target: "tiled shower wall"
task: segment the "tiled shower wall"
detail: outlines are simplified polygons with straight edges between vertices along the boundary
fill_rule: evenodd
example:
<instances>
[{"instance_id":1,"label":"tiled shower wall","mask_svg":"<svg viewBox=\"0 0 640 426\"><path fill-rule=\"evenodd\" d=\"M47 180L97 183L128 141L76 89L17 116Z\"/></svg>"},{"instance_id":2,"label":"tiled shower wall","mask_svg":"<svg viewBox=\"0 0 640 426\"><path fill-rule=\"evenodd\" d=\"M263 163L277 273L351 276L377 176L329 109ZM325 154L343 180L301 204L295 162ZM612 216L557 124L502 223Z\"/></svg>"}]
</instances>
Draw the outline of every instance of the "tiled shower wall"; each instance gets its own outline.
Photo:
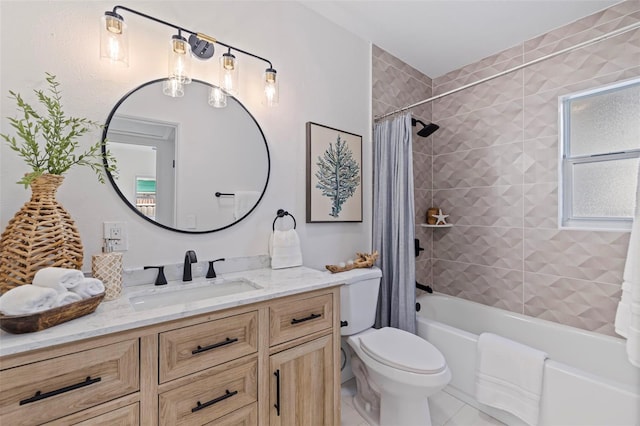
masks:
<instances>
[{"instance_id":1,"label":"tiled shower wall","mask_svg":"<svg viewBox=\"0 0 640 426\"><path fill-rule=\"evenodd\" d=\"M423 222L425 209L432 204L443 209L455 227L443 229L416 229L428 249L416 264L417 280L432 284L434 290L520 313L614 336L613 325L629 237L629 232L562 230L558 229L558 96L640 76L640 29L598 43L569 52L434 101L426 118L442 126L425 145L414 133L414 173L416 180L416 222ZM432 80L433 94L442 93L640 20L640 1L627 1ZM411 85L414 81L391 78L385 65L398 60L374 47L374 116L390 105L403 106L420 99L392 101L399 93L413 93L415 88L390 82L400 81ZM402 62L393 65L393 70L402 69ZM380 94L383 87L390 91ZM425 76L422 84L431 80Z\"/></svg>"},{"instance_id":2,"label":"tiled shower wall","mask_svg":"<svg viewBox=\"0 0 640 426\"><path fill-rule=\"evenodd\" d=\"M373 116L377 117L432 96L432 82L430 78L374 45L372 53L372 101ZM413 130L413 154L416 224L425 222L427 208L430 207L432 196L432 156L433 136L425 138L416 134L423 127L419 124ZM422 284L431 284L432 231L416 225L416 236L420 241L421 246L425 249L416 260L416 281ZM426 123L431 122L432 110L431 103L412 109L412 116Z\"/></svg>"}]
</instances>

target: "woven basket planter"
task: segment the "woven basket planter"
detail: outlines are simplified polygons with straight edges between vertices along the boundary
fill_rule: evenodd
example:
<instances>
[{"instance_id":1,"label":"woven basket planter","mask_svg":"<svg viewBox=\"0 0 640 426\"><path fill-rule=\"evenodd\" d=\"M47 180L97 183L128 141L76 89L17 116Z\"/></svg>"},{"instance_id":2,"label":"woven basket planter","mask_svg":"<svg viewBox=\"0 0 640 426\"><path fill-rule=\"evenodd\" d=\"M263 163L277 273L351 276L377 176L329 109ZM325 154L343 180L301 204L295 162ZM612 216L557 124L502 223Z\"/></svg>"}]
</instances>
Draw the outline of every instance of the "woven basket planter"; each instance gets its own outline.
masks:
<instances>
[{"instance_id":1,"label":"woven basket planter","mask_svg":"<svg viewBox=\"0 0 640 426\"><path fill-rule=\"evenodd\" d=\"M10 221L0 237L0 294L18 286L31 283L36 272L43 267L61 267L73 269L81 269L83 260L83 249L80 236L70 215L55 198L57 190L64 180L63 176L44 174L31 182L32 196Z\"/></svg>"}]
</instances>

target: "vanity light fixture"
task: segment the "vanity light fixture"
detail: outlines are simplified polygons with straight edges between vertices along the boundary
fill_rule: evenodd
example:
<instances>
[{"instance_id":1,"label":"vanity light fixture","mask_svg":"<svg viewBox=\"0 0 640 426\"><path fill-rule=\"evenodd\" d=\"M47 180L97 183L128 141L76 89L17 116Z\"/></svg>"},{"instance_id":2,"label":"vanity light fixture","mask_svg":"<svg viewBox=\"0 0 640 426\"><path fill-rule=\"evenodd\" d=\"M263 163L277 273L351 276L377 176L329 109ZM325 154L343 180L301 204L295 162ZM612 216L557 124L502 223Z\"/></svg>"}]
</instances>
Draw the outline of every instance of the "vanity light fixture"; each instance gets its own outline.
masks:
<instances>
[{"instance_id":1,"label":"vanity light fixture","mask_svg":"<svg viewBox=\"0 0 640 426\"><path fill-rule=\"evenodd\" d=\"M126 25L122 16L116 13L114 8L114 12L106 12L101 19L100 46L101 57L108 60L113 63L120 63L128 67L128 38L126 32Z\"/></svg>"},{"instance_id":2,"label":"vanity light fixture","mask_svg":"<svg viewBox=\"0 0 640 426\"><path fill-rule=\"evenodd\" d=\"M178 34L173 36L170 42L168 69L168 79L174 79L183 84L189 84L191 81L190 71L191 73L191 48L186 39L182 36L180 30Z\"/></svg>"},{"instance_id":3,"label":"vanity light fixture","mask_svg":"<svg viewBox=\"0 0 640 426\"><path fill-rule=\"evenodd\" d=\"M100 45L101 57L107 59L111 62L121 62L128 66L128 42L126 32L126 27L123 17L117 13L118 9L123 10L178 30L178 34L171 37L169 56L169 80L163 86L163 92L169 96L178 97L184 95L184 85L191 82L191 55L203 60L213 57L215 43L228 49L220 59L220 90L212 89L209 98L209 104L216 107L226 107L226 96L238 94L238 61L232 51L241 53L267 63L269 67L265 70L264 79L264 103L269 106L274 106L278 104L278 83L276 71L269 60L249 52L222 42L208 35L190 30L126 7L118 5L114 7L112 11L107 11L102 18ZM183 37L182 33L190 34L188 40Z\"/></svg>"},{"instance_id":4,"label":"vanity light fixture","mask_svg":"<svg viewBox=\"0 0 640 426\"><path fill-rule=\"evenodd\" d=\"M220 58L220 80L219 85L223 90L229 94L234 95L238 94L238 61L229 48L228 52L223 54Z\"/></svg>"}]
</instances>

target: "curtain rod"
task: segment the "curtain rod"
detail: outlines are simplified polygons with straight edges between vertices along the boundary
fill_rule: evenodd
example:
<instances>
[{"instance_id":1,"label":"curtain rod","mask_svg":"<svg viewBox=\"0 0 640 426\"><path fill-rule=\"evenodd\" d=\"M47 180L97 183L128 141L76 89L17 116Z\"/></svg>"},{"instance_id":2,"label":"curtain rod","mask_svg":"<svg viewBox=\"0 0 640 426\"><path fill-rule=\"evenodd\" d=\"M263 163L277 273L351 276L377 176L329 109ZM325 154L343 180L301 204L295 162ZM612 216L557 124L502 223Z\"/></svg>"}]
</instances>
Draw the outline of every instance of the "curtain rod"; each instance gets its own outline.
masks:
<instances>
[{"instance_id":1,"label":"curtain rod","mask_svg":"<svg viewBox=\"0 0 640 426\"><path fill-rule=\"evenodd\" d=\"M591 39L538 58L493 75L451 90L393 111L374 118L374 122L387 117L410 109L441 98L460 91L497 78L510 73L570 51L578 49L622 34L640 27L640 21L636 23L614 30Z\"/></svg>"}]
</instances>

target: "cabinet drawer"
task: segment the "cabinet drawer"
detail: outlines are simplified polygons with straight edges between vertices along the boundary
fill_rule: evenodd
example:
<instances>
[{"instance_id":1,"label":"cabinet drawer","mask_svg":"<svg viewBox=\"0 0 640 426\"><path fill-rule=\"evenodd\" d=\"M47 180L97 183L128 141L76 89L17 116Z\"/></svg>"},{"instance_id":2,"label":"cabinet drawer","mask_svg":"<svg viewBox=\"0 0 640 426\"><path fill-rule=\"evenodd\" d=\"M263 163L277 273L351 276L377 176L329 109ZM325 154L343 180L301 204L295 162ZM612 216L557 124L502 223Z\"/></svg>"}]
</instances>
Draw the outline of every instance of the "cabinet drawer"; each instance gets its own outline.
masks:
<instances>
[{"instance_id":1,"label":"cabinet drawer","mask_svg":"<svg viewBox=\"0 0 640 426\"><path fill-rule=\"evenodd\" d=\"M257 426L257 403L255 403L237 410L211 422L205 424L205 426Z\"/></svg>"},{"instance_id":2,"label":"cabinet drawer","mask_svg":"<svg viewBox=\"0 0 640 426\"><path fill-rule=\"evenodd\" d=\"M271 346L285 342L315 332L331 328L333 320L333 306L332 293L308 298L289 299L272 304L270 308L270 344Z\"/></svg>"},{"instance_id":3,"label":"cabinet drawer","mask_svg":"<svg viewBox=\"0 0 640 426\"><path fill-rule=\"evenodd\" d=\"M220 369L217 373L163 393L159 397L159 417L161 425L201 425L210 423L240 408L253 403L257 402L257 362L254 358L242 365L224 370Z\"/></svg>"},{"instance_id":4,"label":"cabinet drawer","mask_svg":"<svg viewBox=\"0 0 640 426\"><path fill-rule=\"evenodd\" d=\"M257 352L257 311L225 318L161 333L159 337L159 363L160 369L159 382L163 383L243 356Z\"/></svg>"},{"instance_id":5,"label":"cabinet drawer","mask_svg":"<svg viewBox=\"0 0 640 426\"><path fill-rule=\"evenodd\" d=\"M0 372L0 424L17 425L38 424L80 411L118 397L132 393L139 389L139 342L135 339L25 365Z\"/></svg>"},{"instance_id":6,"label":"cabinet drawer","mask_svg":"<svg viewBox=\"0 0 640 426\"><path fill-rule=\"evenodd\" d=\"M112 426L116 425L120 426L130 426L139 425L139 404L136 403L131 405L114 410L92 418L78 423L71 423L74 425L89 426Z\"/></svg>"}]
</instances>

